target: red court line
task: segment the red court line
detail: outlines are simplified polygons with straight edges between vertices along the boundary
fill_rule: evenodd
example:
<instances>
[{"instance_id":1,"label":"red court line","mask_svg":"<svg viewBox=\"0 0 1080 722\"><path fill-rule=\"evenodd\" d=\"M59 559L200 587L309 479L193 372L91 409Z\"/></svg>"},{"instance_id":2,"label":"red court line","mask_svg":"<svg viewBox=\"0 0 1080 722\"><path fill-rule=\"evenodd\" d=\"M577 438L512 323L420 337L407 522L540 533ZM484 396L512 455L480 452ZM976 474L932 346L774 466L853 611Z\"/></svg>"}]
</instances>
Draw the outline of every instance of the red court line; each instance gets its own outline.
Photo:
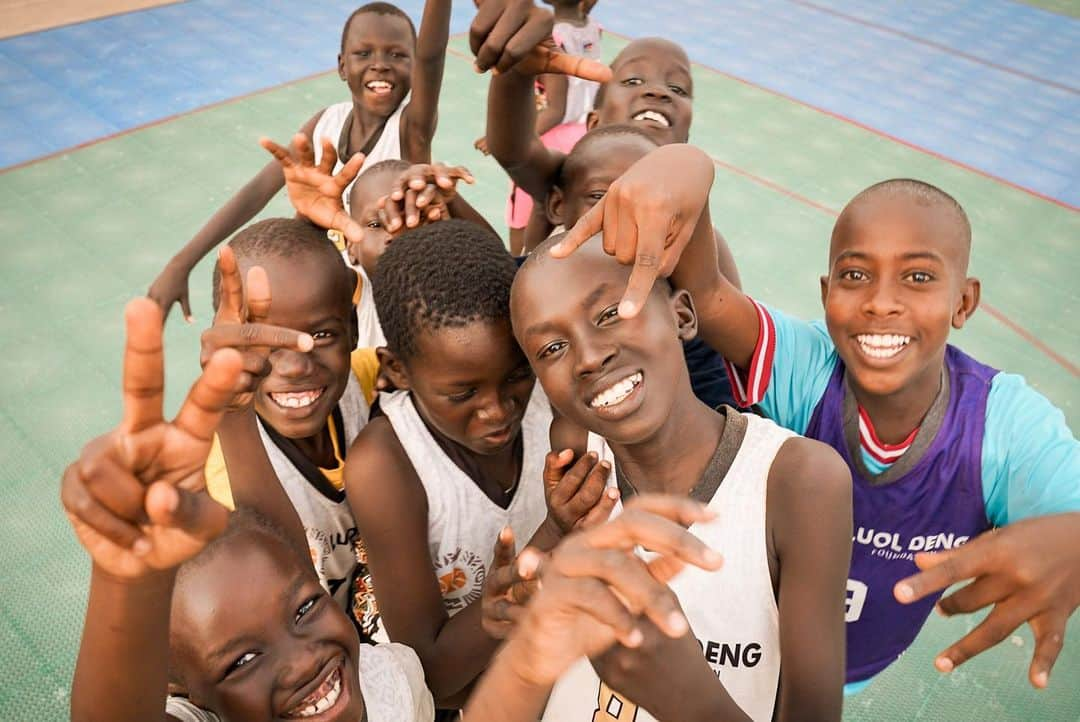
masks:
<instances>
[{"instance_id":1,"label":"red court line","mask_svg":"<svg viewBox=\"0 0 1080 722\"><path fill-rule=\"evenodd\" d=\"M1071 204L1067 202L1041 193L934 151L848 117L761 85L695 60L693 64L739 83L762 91L851 125L947 163L1071 211L1080 211L1080 207ZM606 29L604 33L629 41L635 38Z\"/></svg>"},{"instance_id":2,"label":"red court line","mask_svg":"<svg viewBox=\"0 0 1080 722\"><path fill-rule=\"evenodd\" d=\"M1001 310L983 300L980 305L989 315L1003 324L1074 376L1080 376L1080 368L1061 355L1031 332L1007 316ZM787 188L775 182L712 156L710 156L715 165L746 178L758 184L835 218L840 214L837 210Z\"/></svg>"},{"instance_id":3,"label":"red court line","mask_svg":"<svg viewBox=\"0 0 1080 722\"><path fill-rule=\"evenodd\" d=\"M1080 94L1080 89L997 63L938 42L927 39L889 26L835 10L831 8L821 6L807 0L788 0L792 3L857 24L900 37L937 50L1034 82L1052 87L1074 94Z\"/></svg>"}]
</instances>

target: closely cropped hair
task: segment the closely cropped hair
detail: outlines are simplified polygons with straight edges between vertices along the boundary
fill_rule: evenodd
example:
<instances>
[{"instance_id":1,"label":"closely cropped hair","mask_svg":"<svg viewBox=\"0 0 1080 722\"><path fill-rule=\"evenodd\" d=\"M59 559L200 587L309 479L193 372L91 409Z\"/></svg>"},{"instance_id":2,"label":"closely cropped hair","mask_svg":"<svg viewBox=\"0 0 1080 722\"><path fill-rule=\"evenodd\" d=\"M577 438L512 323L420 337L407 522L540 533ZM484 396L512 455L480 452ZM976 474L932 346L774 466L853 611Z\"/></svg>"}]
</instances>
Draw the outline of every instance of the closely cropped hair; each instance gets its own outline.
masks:
<instances>
[{"instance_id":1,"label":"closely cropped hair","mask_svg":"<svg viewBox=\"0 0 1080 722\"><path fill-rule=\"evenodd\" d=\"M416 354L418 336L423 330L434 331L444 328L459 328L478 321L509 320L509 295L517 265L498 237L486 229L468 221L451 219L411 230L391 242L377 264L372 284L376 309L389 349L400 358L407 359Z\"/></svg>"},{"instance_id":2,"label":"closely cropped hair","mask_svg":"<svg viewBox=\"0 0 1080 722\"><path fill-rule=\"evenodd\" d=\"M581 158L591 145L600 139L608 137L629 136L642 139L646 144L652 147L658 147L656 141L647 133L639 127L628 124L610 124L612 125L599 126L585 133L575 144L561 166L555 185L565 189L567 181L578 171L581 162Z\"/></svg>"},{"instance_id":3,"label":"closely cropped hair","mask_svg":"<svg viewBox=\"0 0 1080 722\"><path fill-rule=\"evenodd\" d=\"M372 165L361 173L357 178L357 182L353 184L350 190L349 201L351 206L357 205L359 198L360 189L364 187L362 179L385 173L392 174L396 177L411 167L411 164L407 161L399 159L386 159Z\"/></svg>"},{"instance_id":4,"label":"closely cropped hair","mask_svg":"<svg viewBox=\"0 0 1080 722\"><path fill-rule=\"evenodd\" d=\"M304 253L322 254L328 263L339 269L348 283L355 284L355 280L346 274L353 273L345 264L341 255L324 230L303 219L273 218L254 223L239 232L228 242L238 261L268 258L292 258ZM212 302L215 310L219 307L221 292L221 275L219 266L215 262L212 279Z\"/></svg>"},{"instance_id":5,"label":"closely cropped hair","mask_svg":"<svg viewBox=\"0 0 1080 722\"><path fill-rule=\"evenodd\" d=\"M971 238L971 228L969 218L960 203L945 191L927 182L909 178L894 178L876 183L857 194L848 205L849 207L878 196L902 196L910 198L920 205L928 206L941 205L954 215L959 230L965 243L970 244Z\"/></svg>"},{"instance_id":6,"label":"closely cropped hair","mask_svg":"<svg viewBox=\"0 0 1080 722\"><path fill-rule=\"evenodd\" d=\"M373 2L364 5L355 10L346 21L343 27L341 39L341 51L344 51L345 43L349 30L353 21L359 16L367 13L385 16L389 15L402 18L408 23L414 42L417 36L416 28L408 14L393 4L385 2Z\"/></svg>"}]
</instances>

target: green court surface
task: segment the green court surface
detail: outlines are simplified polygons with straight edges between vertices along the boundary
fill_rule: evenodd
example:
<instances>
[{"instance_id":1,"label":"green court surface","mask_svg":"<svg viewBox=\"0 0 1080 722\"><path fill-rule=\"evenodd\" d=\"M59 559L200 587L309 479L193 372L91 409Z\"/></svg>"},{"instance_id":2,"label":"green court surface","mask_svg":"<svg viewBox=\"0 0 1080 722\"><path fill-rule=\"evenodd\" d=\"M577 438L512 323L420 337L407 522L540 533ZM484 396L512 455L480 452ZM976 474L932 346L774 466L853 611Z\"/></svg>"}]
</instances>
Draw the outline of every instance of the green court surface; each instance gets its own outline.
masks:
<instances>
[{"instance_id":1,"label":"green court surface","mask_svg":"<svg viewBox=\"0 0 1080 722\"><path fill-rule=\"evenodd\" d=\"M254 142L263 133L284 142L314 110L344 98L337 75L328 74L176 118L0 175L0 237L5 239L0 276L0 399L0 494L5 520L0 531L6 585L0 601L0 720L65 719L84 606L88 563L70 531L57 499L59 475L89 437L107 431L119 418L119 368L123 304L145 289L164 263L226 198L269 158ZM825 268L827 241L835 213L858 190L885 177L912 176L936 183L955 195L971 214L975 235L972 269L983 281L984 309L952 340L987 363L1021 373L1062 408L1074 429L1080 417L1075 359L1080 359L1080 335L1076 332L1079 214L814 110L700 67L696 70L694 140L718 161L713 216L734 250L747 291L804 318L820 315L818 276ZM934 618L905 657L847 705L845 720L1080 720L1080 628L1076 620L1048 691L1036 693L1025 680L1033 643L1026 628L948 677L933 670L933 655L978 621ZM465 195L500 227L508 182L494 163L471 149L482 132L486 81L472 72L463 40L456 39L447 63L436 157L471 167L478 179ZM174 311L167 326L168 408L175 409L197 370L199 332L210 320L210 263L204 262L191 278L196 325L188 327ZM283 193L262 215L292 214ZM604 50L613 55L623 43L611 37Z\"/></svg>"}]
</instances>

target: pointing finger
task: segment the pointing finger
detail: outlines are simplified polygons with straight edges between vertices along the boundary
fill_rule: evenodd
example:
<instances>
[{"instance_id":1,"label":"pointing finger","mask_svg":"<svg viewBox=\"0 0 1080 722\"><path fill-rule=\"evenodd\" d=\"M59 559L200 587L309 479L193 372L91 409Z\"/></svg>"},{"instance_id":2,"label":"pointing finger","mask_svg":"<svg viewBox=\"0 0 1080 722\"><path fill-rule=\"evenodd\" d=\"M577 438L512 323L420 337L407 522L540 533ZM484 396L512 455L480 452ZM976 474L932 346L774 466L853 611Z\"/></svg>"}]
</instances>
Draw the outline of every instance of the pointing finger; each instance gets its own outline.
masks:
<instances>
[{"instance_id":1,"label":"pointing finger","mask_svg":"<svg viewBox=\"0 0 1080 722\"><path fill-rule=\"evenodd\" d=\"M243 371L243 361L240 353L234 349L224 348L214 353L203 372L192 387L181 407L174 422L175 426L196 438L209 443L227 407L232 401L240 376Z\"/></svg>"},{"instance_id":2,"label":"pointing finger","mask_svg":"<svg viewBox=\"0 0 1080 722\"><path fill-rule=\"evenodd\" d=\"M162 311L156 303L145 297L131 300L125 309L126 337L123 365L123 386L124 414L121 429L129 433L134 433L162 421L164 373L164 363L162 341Z\"/></svg>"},{"instance_id":3,"label":"pointing finger","mask_svg":"<svg viewBox=\"0 0 1080 722\"><path fill-rule=\"evenodd\" d=\"M602 232L607 197L606 195L583 216L577 222L550 250L550 255L554 258L564 258L597 234Z\"/></svg>"}]
</instances>

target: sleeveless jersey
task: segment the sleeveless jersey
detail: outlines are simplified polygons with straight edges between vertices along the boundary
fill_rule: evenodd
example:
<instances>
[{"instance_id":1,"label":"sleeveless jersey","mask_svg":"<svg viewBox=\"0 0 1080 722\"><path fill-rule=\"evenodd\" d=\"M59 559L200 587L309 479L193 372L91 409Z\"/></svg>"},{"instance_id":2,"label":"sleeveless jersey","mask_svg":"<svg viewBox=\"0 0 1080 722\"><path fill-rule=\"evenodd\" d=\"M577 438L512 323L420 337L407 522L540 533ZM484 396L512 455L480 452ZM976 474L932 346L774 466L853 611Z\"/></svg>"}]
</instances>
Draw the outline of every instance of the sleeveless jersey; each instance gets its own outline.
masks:
<instances>
[{"instance_id":1,"label":"sleeveless jersey","mask_svg":"<svg viewBox=\"0 0 1080 722\"><path fill-rule=\"evenodd\" d=\"M320 162L322 154L322 138L329 138L337 150L338 158L332 173L339 172L348 158L342 158L348 146L348 137L342 133L350 124L346 122L351 118L353 110L353 101L347 101L327 107L317 122L313 132L313 140L315 164ZM367 169L384 160L401 158L400 122L402 113L411 99L411 90L388 118L379 136L370 152L365 158L357 177ZM343 191L342 198L346 212L349 212L349 198L352 182Z\"/></svg>"},{"instance_id":2,"label":"sleeveless jersey","mask_svg":"<svg viewBox=\"0 0 1080 722\"><path fill-rule=\"evenodd\" d=\"M259 429L263 443L276 474L304 526L312 561L320 581L342 608L348 610L353 604L353 578L358 566L359 541L357 528L344 492L334 488L314 463L299 453L289 440L282 437L260 420ZM369 408L355 375L350 374L346 388L334 412L336 429L340 435L339 448L347 450L368 419ZM358 614L357 621L364 625Z\"/></svg>"},{"instance_id":3,"label":"sleeveless jersey","mask_svg":"<svg viewBox=\"0 0 1080 722\"><path fill-rule=\"evenodd\" d=\"M493 560L494 545L499 532L508 524L513 530L520 550L548 515L543 484L544 459L549 447L548 432L552 417L548 400L536 383L522 421L523 453L519 483L508 508L499 508L451 459L439 445L421 418L408 391L380 395L380 408L388 419L423 485L428 505L428 543L434 571L437 577L447 613L452 616L480 598L486 573Z\"/></svg>"},{"instance_id":4,"label":"sleeveless jersey","mask_svg":"<svg viewBox=\"0 0 1080 722\"><path fill-rule=\"evenodd\" d=\"M855 531L847 591L846 621L847 653L847 683L868 679L892 663L912 643L941 593L907 605L898 603L892 594L895 583L919 571L913 560L914 553L954 548L989 528L982 488L981 465L987 399L995 371L949 345L946 352L948 398L936 433L917 458L915 447L893 464L913 464L897 478L872 483L862 465L854 461L852 448L859 453L856 425L853 448L848 446L849 416L857 426L857 410L844 381L844 364L838 360L824 393L814 411L805 436L824 441L840 453L852 472Z\"/></svg>"},{"instance_id":5,"label":"sleeveless jersey","mask_svg":"<svg viewBox=\"0 0 1080 722\"><path fill-rule=\"evenodd\" d=\"M745 433L735 457L708 505L720 515L714 522L693 524L689 530L712 548L724 552L724 567L719 573L688 567L669 584L680 602L706 660L733 699L753 720L771 720L775 703L780 667L780 652L778 611L768 564L766 536L766 495L769 470L783 442L797 435L765 419L729 410L725 436L734 421L745 420ZM588 659L579 660L555 685L544 714L543 722L655 722L653 715L602 683ZM601 452L590 440L590 450ZM613 513L621 512L621 502Z\"/></svg>"}]
</instances>

